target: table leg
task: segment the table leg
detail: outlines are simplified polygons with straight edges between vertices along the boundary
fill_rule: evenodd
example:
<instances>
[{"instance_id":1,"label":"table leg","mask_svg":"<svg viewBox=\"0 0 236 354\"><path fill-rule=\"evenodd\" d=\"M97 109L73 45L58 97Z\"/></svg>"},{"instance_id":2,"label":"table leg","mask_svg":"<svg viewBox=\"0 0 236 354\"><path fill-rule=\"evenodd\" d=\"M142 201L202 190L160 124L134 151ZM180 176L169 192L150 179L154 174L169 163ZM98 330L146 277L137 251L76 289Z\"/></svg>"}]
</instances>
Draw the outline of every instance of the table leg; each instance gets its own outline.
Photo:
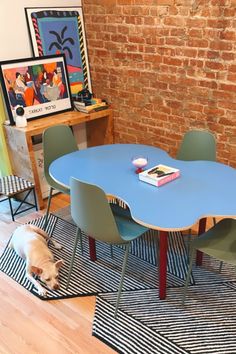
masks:
<instances>
[{"instance_id":1,"label":"table leg","mask_svg":"<svg viewBox=\"0 0 236 354\"><path fill-rule=\"evenodd\" d=\"M159 298L163 301L166 297L166 287L167 267L167 261L168 241L168 232L164 231L160 231L159 234L159 249L160 247L159 254Z\"/></svg>"},{"instance_id":2,"label":"table leg","mask_svg":"<svg viewBox=\"0 0 236 354\"><path fill-rule=\"evenodd\" d=\"M199 235L200 235L205 232L206 226L206 218L202 218L199 222L198 236ZM202 264L203 253L201 251L197 251L196 258L196 264L197 266L201 266Z\"/></svg>"},{"instance_id":3,"label":"table leg","mask_svg":"<svg viewBox=\"0 0 236 354\"><path fill-rule=\"evenodd\" d=\"M96 244L95 239L94 239L90 237L89 238L89 246L90 260L95 261L97 260L96 253Z\"/></svg>"}]
</instances>

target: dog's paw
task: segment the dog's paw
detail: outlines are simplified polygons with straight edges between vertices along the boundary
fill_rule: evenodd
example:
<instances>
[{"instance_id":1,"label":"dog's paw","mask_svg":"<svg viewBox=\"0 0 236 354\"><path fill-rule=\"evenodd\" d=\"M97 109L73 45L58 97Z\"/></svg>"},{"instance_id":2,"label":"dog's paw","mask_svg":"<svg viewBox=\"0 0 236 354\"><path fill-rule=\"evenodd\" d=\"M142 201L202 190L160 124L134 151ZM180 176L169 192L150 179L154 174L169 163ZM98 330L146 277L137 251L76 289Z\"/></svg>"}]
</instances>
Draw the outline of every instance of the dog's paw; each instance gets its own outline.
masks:
<instances>
[{"instance_id":1,"label":"dog's paw","mask_svg":"<svg viewBox=\"0 0 236 354\"><path fill-rule=\"evenodd\" d=\"M43 297L47 297L47 290L43 288L39 288L41 289L38 289L38 294Z\"/></svg>"},{"instance_id":2,"label":"dog's paw","mask_svg":"<svg viewBox=\"0 0 236 354\"><path fill-rule=\"evenodd\" d=\"M52 243L55 249L60 250L64 247L56 241L54 240L52 240Z\"/></svg>"}]
</instances>

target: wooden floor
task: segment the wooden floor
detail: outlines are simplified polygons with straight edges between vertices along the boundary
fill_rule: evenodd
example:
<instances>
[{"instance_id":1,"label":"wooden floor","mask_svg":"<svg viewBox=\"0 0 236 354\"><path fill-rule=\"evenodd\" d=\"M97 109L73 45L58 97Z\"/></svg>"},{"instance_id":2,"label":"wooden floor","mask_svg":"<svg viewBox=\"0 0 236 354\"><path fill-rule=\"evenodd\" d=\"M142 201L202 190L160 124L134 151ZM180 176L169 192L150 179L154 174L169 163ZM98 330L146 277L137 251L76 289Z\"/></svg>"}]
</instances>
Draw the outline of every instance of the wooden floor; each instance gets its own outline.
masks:
<instances>
[{"instance_id":1,"label":"wooden floor","mask_svg":"<svg viewBox=\"0 0 236 354\"><path fill-rule=\"evenodd\" d=\"M91 335L95 304L95 297L81 297L64 300L42 301L34 296L3 273L0 273L0 354L53 354L80 353L82 354L91 353L95 354L116 353L103 343ZM10 218L6 214L2 213L0 208L0 253L4 249L13 231L20 224L12 222ZM63 195L53 196L52 207L52 211L68 205L68 197ZM28 214L20 219L18 215L17 221L23 223L41 215L43 211Z\"/></svg>"},{"instance_id":2,"label":"wooden floor","mask_svg":"<svg viewBox=\"0 0 236 354\"><path fill-rule=\"evenodd\" d=\"M31 294L0 271L0 354L32 354L36 353L43 354L54 354L79 353L83 354L90 353L97 354L116 353L114 351L91 335L95 304L95 297L81 297L64 300L42 301ZM19 224L11 221L10 213L6 214L6 210L1 212L1 203L0 206L0 253L4 249L13 231ZM69 202L67 195L58 195L53 197L51 208L52 211L67 206ZM43 214L43 211L28 214L21 218L17 217L17 221L24 223Z\"/></svg>"}]
</instances>

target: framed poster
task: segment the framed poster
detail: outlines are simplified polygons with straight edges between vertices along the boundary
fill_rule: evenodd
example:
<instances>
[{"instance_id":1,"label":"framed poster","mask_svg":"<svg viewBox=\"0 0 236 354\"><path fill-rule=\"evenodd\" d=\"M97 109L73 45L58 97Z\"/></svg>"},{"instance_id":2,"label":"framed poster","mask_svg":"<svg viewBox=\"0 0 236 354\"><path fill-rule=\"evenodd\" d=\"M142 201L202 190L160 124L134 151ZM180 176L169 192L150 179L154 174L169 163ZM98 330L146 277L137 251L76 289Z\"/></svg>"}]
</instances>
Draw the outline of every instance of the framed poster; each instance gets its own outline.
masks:
<instances>
[{"instance_id":1,"label":"framed poster","mask_svg":"<svg viewBox=\"0 0 236 354\"><path fill-rule=\"evenodd\" d=\"M16 110L19 106L24 107L26 120L40 118L57 113L72 110L72 100L70 92L64 53L60 55L46 56L39 58L33 58L19 59L8 61L0 62L0 77L3 94L11 125L15 124Z\"/></svg>"},{"instance_id":2,"label":"framed poster","mask_svg":"<svg viewBox=\"0 0 236 354\"><path fill-rule=\"evenodd\" d=\"M76 96L78 92L85 88L91 92L91 84L85 34L84 23L83 19L82 6L76 7L43 7L25 8L25 11L30 38L34 56L41 56L64 53L66 57L68 75L69 77L70 88L72 96Z\"/></svg>"}]
</instances>

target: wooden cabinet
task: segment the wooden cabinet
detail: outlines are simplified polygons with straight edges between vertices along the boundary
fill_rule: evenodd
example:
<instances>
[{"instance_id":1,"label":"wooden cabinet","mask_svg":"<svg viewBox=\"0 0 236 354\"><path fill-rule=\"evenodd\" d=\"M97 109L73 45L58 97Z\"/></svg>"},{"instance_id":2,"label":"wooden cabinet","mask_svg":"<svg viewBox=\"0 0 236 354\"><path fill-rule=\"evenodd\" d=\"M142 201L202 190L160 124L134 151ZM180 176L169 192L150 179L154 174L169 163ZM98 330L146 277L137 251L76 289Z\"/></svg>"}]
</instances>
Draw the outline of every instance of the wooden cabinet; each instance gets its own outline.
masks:
<instances>
[{"instance_id":1,"label":"wooden cabinet","mask_svg":"<svg viewBox=\"0 0 236 354\"><path fill-rule=\"evenodd\" d=\"M27 127L23 128L19 128L15 126L9 126L5 125L5 134L12 167L12 173L27 179L35 183L36 192L39 208L42 209L44 204L41 190L39 177L36 164L35 155L33 147L33 137L42 134L46 128L59 124L65 124L71 126L73 126L85 123L86 127L87 143L87 147L113 143L113 123L112 110L109 109L104 110L88 114L82 113L76 111L59 114L35 120L29 121Z\"/></svg>"}]
</instances>

